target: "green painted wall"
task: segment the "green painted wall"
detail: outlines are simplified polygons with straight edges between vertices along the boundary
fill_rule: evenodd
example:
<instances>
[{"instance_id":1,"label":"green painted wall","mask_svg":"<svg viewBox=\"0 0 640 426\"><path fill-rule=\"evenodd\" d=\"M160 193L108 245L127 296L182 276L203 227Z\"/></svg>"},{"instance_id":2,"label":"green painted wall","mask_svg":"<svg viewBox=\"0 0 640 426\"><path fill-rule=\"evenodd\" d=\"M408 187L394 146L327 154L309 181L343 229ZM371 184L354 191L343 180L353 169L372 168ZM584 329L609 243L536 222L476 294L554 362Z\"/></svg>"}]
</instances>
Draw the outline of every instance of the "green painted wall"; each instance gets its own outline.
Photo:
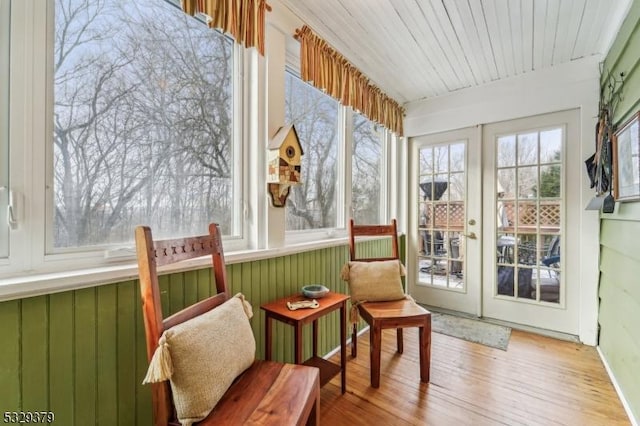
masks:
<instances>
[{"instance_id":1,"label":"green painted wall","mask_svg":"<svg viewBox=\"0 0 640 426\"><path fill-rule=\"evenodd\" d=\"M640 345L640 268L640 202L617 204L614 214L601 214L600 286L599 290L600 302L599 322L600 326L599 345L630 407L635 419L640 419ZM640 0L634 0L630 11L618 35L607 56L604 69L610 71L616 77L625 72L623 97L616 111L614 122L619 125L640 109Z\"/></svg>"},{"instance_id":2,"label":"green painted wall","mask_svg":"<svg viewBox=\"0 0 640 426\"><path fill-rule=\"evenodd\" d=\"M50 410L55 413L56 424L68 426L103 425L151 425L150 387L141 385L147 366L144 331L138 282L134 280L114 284L0 303L0 411ZM258 307L265 302L297 292L303 284L322 283L334 291L347 292L346 283L340 279L340 269L348 258L348 246L339 246L257 261L228 265L228 276L232 292L243 292L254 307L253 329L260 359L264 354L264 314ZM160 284L164 295L162 302L166 315L216 292L208 269L162 276ZM273 347L274 360L293 361L293 334L290 326L276 322ZM320 320L319 350L326 353L339 346L339 318L336 312ZM379 240L363 242L360 247L369 256L375 256L388 250L388 242ZM310 326L305 331L306 355L310 354Z\"/></svg>"}]
</instances>

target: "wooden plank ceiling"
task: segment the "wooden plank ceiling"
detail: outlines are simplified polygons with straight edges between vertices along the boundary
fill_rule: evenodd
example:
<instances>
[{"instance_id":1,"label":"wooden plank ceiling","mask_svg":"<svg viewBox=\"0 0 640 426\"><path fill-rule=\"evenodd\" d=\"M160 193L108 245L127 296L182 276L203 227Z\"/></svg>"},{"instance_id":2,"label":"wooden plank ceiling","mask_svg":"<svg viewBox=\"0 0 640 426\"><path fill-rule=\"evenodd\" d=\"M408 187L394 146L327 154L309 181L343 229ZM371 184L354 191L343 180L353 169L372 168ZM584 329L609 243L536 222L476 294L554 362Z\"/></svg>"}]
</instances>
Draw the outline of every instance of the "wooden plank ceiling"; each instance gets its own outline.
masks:
<instances>
[{"instance_id":1,"label":"wooden plank ceiling","mask_svg":"<svg viewBox=\"0 0 640 426\"><path fill-rule=\"evenodd\" d=\"M279 0L283 4L368 76L373 83L402 104L436 96L568 62L593 55L605 56L629 8L630 0L311 0Z\"/></svg>"}]
</instances>

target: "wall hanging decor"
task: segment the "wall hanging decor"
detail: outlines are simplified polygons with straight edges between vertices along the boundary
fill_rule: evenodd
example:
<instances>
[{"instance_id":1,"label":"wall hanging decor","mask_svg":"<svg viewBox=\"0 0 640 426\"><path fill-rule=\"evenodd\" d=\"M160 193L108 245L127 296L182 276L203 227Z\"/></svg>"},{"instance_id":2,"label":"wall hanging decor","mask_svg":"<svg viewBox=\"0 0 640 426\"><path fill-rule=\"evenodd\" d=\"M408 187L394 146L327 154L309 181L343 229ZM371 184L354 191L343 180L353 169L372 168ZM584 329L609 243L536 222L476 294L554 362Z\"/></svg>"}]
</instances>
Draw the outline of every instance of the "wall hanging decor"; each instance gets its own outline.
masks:
<instances>
[{"instance_id":1,"label":"wall hanging decor","mask_svg":"<svg viewBox=\"0 0 640 426\"><path fill-rule=\"evenodd\" d=\"M587 209L598 210L602 208L603 212L610 213L614 211L615 203L612 193L613 189L612 180L612 143L614 131L613 120L616 108L622 98L622 90L624 83L624 73L620 73L619 79L607 72L607 77L601 77L599 111L595 132L595 140L596 152L585 161L587 173L590 179L591 187L596 189L596 195L588 204ZM601 76L604 72L601 65Z\"/></svg>"},{"instance_id":2,"label":"wall hanging decor","mask_svg":"<svg viewBox=\"0 0 640 426\"><path fill-rule=\"evenodd\" d=\"M616 201L623 201L640 200L640 111L635 114L617 130L613 139L613 158L614 169L613 182L615 197Z\"/></svg>"},{"instance_id":3,"label":"wall hanging decor","mask_svg":"<svg viewBox=\"0 0 640 426\"><path fill-rule=\"evenodd\" d=\"M274 207L284 207L288 196L290 192L290 186L301 184L301 159L303 152L297 133L293 125L288 125L280 128L269 142L268 149L268 165L267 188Z\"/></svg>"}]
</instances>

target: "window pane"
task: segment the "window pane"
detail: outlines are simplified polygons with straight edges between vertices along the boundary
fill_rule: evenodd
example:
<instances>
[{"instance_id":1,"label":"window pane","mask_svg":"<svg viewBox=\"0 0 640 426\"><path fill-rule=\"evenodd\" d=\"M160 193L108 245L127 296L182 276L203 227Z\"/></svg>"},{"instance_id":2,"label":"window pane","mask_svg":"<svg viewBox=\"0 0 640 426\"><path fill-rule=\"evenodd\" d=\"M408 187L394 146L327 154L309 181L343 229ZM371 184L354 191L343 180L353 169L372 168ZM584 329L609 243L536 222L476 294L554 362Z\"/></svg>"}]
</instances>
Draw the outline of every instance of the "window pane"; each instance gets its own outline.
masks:
<instances>
[{"instance_id":1,"label":"window pane","mask_svg":"<svg viewBox=\"0 0 640 426\"><path fill-rule=\"evenodd\" d=\"M557 128L552 130L540 132L540 162L543 163L557 162L561 161L562 132L562 128Z\"/></svg>"},{"instance_id":2,"label":"window pane","mask_svg":"<svg viewBox=\"0 0 640 426\"><path fill-rule=\"evenodd\" d=\"M497 159L497 163L498 167L515 166L515 161L516 157L515 150L515 135L509 135L498 138Z\"/></svg>"},{"instance_id":3,"label":"window pane","mask_svg":"<svg viewBox=\"0 0 640 426\"><path fill-rule=\"evenodd\" d=\"M9 127L8 123L9 113L9 34L10 26L9 22L10 14L10 0L0 0L0 258L4 258L8 257L9 250L7 216L7 211L9 180L9 149L8 145L9 139Z\"/></svg>"},{"instance_id":4,"label":"window pane","mask_svg":"<svg viewBox=\"0 0 640 426\"><path fill-rule=\"evenodd\" d=\"M523 165L536 164L538 160L538 156L537 133L531 133L527 134L520 134L517 138L517 142L518 164Z\"/></svg>"},{"instance_id":5,"label":"window pane","mask_svg":"<svg viewBox=\"0 0 640 426\"><path fill-rule=\"evenodd\" d=\"M380 204L381 188L380 177L382 173L382 147L385 133L383 127L376 124L360 114L353 113L352 171L352 217L356 223L371 224L381 223Z\"/></svg>"},{"instance_id":6,"label":"window pane","mask_svg":"<svg viewBox=\"0 0 640 426\"><path fill-rule=\"evenodd\" d=\"M338 102L332 98L287 72L285 78L285 120L287 124L294 124L303 149L301 177L302 184L292 187L286 206L286 230L299 230L329 228L336 227L336 190L338 127Z\"/></svg>"},{"instance_id":7,"label":"window pane","mask_svg":"<svg viewBox=\"0 0 640 426\"><path fill-rule=\"evenodd\" d=\"M522 167L518 168L518 173L517 177L518 181L518 189L519 187L518 196L520 198L535 198L537 194L538 178L537 174L539 169L535 166L531 167Z\"/></svg>"},{"instance_id":8,"label":"window pane","mask_svg":"<svg viewBox=\"0 0 640 426\"><path fill-rule=\"evenodd\" d=\"M203 232L211 221L219 223L225 236L233 232L234 200L239 199L233 179L240 175L233 167L233 46L230 40L163 0L116 1L60 0L56 2L54 61L54 143L53 248L92 246L133 241L133 227L139 224L152 226L157 237L186 235Z\"/></svg>"},{"instance_id":9,"label":"window pane","mask_svg":"<svg viewBox=\"0 0 640 426\"><path fill-rule=\"evenodd\" d=\"M447 172L449 169L449 155L448 157L449 151L448 146L439 146L434 148L434 168L436 172Z\"/></svg>"},{"instance_id":10,"label":"window pane","mask_svg":"<svg viewBox=\"0 0 640 426\"><path fill-rule=\"evenodd\" d=\"M540 198L556 198L561 196L561 179L562 177L560 164L556 164L552 165L540 166Z\"/></svg>"}]
</instances>

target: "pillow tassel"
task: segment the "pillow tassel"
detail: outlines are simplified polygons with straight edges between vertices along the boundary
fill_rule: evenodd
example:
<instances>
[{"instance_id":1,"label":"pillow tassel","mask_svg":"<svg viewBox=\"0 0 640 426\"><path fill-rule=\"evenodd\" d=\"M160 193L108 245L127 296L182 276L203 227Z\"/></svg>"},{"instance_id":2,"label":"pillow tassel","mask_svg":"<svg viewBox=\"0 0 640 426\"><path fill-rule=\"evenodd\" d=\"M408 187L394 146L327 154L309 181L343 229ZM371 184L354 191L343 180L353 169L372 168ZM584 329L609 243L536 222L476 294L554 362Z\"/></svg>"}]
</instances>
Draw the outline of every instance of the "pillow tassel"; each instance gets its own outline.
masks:
<instances>
[{"instance_id":1,"label":"pillow tassel","mask_svg":"<svg viewBox=\"0 0 640 426\"><path fill-rule=\"evenodd\" d=\"M349 272L350 268L350 264L348 262L344 264L341 270L341 279L344 281L349 281L349 276L350 278Z\"/></svg>"},{"instance_id":2,"label":"pillow tassel","mask_svg":"<svg viewBox=\"0 0 640 426\"><path fill-rule=\"evenodd\" d=\"M406 276L406 269L402 262L398 261L400 270L400 276Z\"/></svg>"},{"instance_id":3,"label":"pillow tassel","mask_svg":"<svg viewBox=\"0 0 640 426\"><path fill-rule=\"evenodd\" d=\"M355 324L359 322L359 317L358 304L362 302L355 302L357 303L352 303L350 311L349 320L351 324Z\"/></svg>"},{"instance_id":4,"label":"pillow tassel","mask_svg":"<svg viewBox=\"0 0 640 426\"><path fill-rule=\"evenodd\" d=\"M241 300L243 308L243 309L248 319L251 319L253 316L253 312L251 304L245 299L244 294L240 293L238 293L233 297L237 297Z\"/></svg>"},{"instance_id":5,"label":"pillow tassel","mask_svg":"<svg viewBox=\"0 0 640 426\"><path fill-rule=\"evenodd\" d=\"M173 374L173 367L169 350L169 346L163 333L159 341L159 344L154 353L148 368L147 373L143 381L143 384L154 383L164 381L170 379Z\"/></svg>"}]
</instances>

